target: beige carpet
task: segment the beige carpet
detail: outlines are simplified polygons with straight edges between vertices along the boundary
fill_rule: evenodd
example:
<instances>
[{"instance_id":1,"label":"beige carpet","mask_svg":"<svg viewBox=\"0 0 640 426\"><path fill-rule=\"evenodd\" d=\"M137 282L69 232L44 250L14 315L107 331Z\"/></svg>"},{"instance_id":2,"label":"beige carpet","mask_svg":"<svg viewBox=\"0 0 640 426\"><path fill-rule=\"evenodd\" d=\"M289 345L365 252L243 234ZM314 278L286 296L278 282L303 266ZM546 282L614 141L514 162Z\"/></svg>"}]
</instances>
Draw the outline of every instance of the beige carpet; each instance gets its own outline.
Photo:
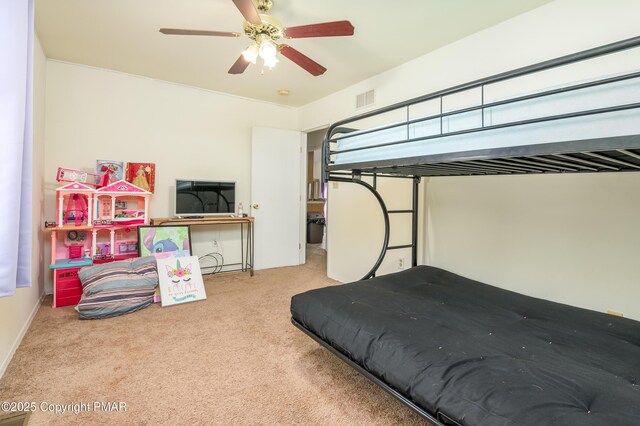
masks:
<instances>
[{"instance_id":1,"label":"beige carpet","mask_svg":"<svg viewBox=\"0 0 640 426\"><path fill-rule=\"evenodd\" d=\"M132 314L105 320L80 321L72 307L52 309L50 297L45 300L0 383L0 401L33 401L39 409L30 418L29 425L123 424L150 425L162 424L319 425L353 424L367 425L425 424L422 419L291 325L289 309L290 297L305 290L335 284L326 277L324 251L310 246L308 263L304 266L257 271L254 277L241 273L211 276L206 279L207 300L166 308L156 305ZM48 410L56 409L54 404L86 403L84 407L76 405L75 409L88 411L59 414L41 411L43 401ZM93 410L95 402L126 402L126 412Z\"/></svg>"}]
</instances>

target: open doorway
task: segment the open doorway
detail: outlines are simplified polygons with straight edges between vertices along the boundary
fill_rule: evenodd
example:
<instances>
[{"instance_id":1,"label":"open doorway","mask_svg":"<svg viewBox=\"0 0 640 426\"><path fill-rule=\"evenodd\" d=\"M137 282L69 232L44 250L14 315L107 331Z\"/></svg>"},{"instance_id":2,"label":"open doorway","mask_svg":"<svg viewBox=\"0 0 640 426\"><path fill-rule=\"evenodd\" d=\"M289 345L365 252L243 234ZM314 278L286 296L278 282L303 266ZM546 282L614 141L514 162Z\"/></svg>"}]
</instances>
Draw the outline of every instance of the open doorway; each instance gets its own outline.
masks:
<instances>
[{"instance_id":1,"label":"open doorway","mask_svg":"<svg viewBox=\"0 0 640 426\"><path fill-rule=\"evenodd\" d=\"M328 128L323 128L307 133L307 201L306 205L307 217L307 234L306 239L307 243L306 258L307 262L312 261L319 261L320 258L326 259L326 228L325 224L326 212L326 190L321 178L322 146L322 142Z\"/></svg>"}]
</instances>

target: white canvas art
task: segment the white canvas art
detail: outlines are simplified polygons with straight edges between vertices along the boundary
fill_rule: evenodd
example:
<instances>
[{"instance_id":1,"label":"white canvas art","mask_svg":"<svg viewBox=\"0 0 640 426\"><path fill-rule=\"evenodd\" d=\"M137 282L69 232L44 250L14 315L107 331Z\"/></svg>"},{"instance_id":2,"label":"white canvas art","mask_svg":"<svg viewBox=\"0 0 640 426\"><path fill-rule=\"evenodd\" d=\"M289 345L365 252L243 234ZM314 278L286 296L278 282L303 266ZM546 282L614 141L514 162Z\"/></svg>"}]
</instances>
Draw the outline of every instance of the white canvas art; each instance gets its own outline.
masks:
<instances>
[{"instance_id":1,"label":"white canvas art","mask_svg":"<svg viewBox=\"0 0 640 426\"><path fill-rule=\"evenodd\" d=\"M159 284L161 296L161 303L162 307L206 299L206 294L198 258L197 256L190 256L188 257L178 257L158 258L157 263L159 279Z\"/></svg>"}]
</instances>

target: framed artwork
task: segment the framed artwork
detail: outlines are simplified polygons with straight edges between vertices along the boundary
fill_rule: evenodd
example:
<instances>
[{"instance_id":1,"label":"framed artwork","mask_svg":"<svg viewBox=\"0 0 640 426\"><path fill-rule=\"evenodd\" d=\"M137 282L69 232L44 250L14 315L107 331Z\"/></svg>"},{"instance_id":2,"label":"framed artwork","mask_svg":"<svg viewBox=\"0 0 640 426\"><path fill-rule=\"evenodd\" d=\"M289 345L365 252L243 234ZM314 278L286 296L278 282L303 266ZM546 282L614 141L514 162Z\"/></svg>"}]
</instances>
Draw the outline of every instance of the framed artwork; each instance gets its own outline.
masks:
<instances>
[{"instance_id":1,"label":"framed artwork","mask_svg":"<svg viewBox=\"0 0 640 426\"><path fill-rule=\"evenodd\" d=\"M125 180L140 188L153 193L155 188L155 163L127 163L125 174Z\"/></svg>"},{"instance_id":2,"label":"framed artwork","mask_svg":"<svg viewBox=\"0 0 640 426\"><path fill-rule=\"evenodd\" d=\"M172 257L157 259L160 292L161 296L161 305L164 307L193 301L206 299L206 294L197 256L189 256L176 258Z\"/></svg>"},{"instance_id":3,"label":"framed artwork","mask_svg":"<svg viewBox=\"0 0 640 426\"><path fill-rule=\"evenodd\" d=\"M101 175L107 174L108 178L106 183L107 185L116 182L116 181L124 179L124 163L120 161L102 160L97 160L97 164L96 169L97 173Z\"/></svg>"},{"instance_id":4,"label":"framed artwork","mask_svg":"<svg viewBox=\"0 0 640 426\"><path fill-rule=\"evenodd\" d=\"M139 256L142 257L151 255L157 258L182 257L191 255L191 245L190 230L189 226L177 225L171 225L167 226L138 226Z\"/></svg>"}]
</instances>

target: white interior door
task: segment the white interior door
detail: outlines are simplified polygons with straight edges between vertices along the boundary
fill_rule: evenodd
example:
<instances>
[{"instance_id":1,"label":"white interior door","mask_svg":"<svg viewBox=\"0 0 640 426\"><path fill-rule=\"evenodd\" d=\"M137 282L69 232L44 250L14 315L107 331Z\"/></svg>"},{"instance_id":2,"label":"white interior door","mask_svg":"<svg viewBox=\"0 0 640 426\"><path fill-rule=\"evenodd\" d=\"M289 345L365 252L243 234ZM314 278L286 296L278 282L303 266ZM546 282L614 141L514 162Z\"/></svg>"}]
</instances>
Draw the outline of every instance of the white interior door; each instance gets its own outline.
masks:
<instances>
[{"instance_id":1,"label":"white interior door","mask_svg":"<svg viewBox=\"0 0 640 426\"><path fill-rule=\"evenodd\" d=\"M302 242L301 237L302 221L301 204L301 183L302 179L301 164L303 137L302 132L269 128L254 127L252 134L252 192L251 215L255 217L255 239L254 268L259 269L296 265L304 262L301 258Z\"/></svg>"}]
</instances>

